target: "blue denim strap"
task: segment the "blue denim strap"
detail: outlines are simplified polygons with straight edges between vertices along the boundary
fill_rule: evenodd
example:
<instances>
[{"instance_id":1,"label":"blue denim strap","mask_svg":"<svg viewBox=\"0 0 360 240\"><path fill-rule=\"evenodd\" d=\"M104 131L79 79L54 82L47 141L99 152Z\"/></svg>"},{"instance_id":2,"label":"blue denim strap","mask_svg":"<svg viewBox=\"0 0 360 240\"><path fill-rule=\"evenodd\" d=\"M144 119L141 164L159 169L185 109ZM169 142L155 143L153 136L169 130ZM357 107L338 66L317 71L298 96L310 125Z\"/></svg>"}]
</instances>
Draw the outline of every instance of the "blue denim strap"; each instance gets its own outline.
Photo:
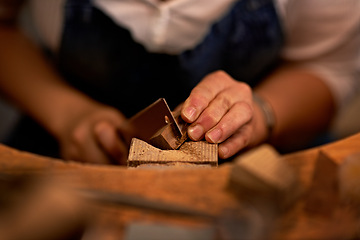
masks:
<instances>
[{"instance_id":1,"label":"blue denim strap","mask_svg":"<svg viewBox=\"0 0 360 240\"><path fill-rule=\"evenodd\" d=\"M66 7L66 20L60 52L60 64L62 72L71 84L98 100L107 104L117 107L127 115L132 115L160 97L165 97L170 106L174 107L185 99L196 84L206 75L216 70L223 70L239 81L245 81L253 85L276 64L283 41L282 30L272 0L238 0L224 17L213 24L207 36L196 47L177 56L158 53L150 53L140 44L134 41L129 31L113 22L107 15L92 6L90 0L68 0Z\"/></svg>"},{"instance_id":2,"label":"blue denim strap","mask_svg":"<svg viewBox=\"0 0 360 240\"><path fill-rule=\"evenodd\" d=\"M248 83L254 86L266 73L272 69L277 62L280 51L284 43L284 37L277 13L272 0L239 0L224 17L213 25L209 33L203 41L194 49L183 53L180 57L183 66L196 82L210 72L221 69L227 72L234 78Z\"/></svg>"},{"instance_id":3,"label":"blue denim strap","mask_svg":"<svg viewBox=\"0 0 360 240\"><path fill-rule=\"evenodd\" d=\"M81 18L81 20L85 22L89 22L91 18L92 10L92 0L67 0L65 4L64 11L65 9L65 17L66 21L65 24L66 24L70 23L67 21L71 21L75 19L76 17Z\"/></svg>"}]
</instances>

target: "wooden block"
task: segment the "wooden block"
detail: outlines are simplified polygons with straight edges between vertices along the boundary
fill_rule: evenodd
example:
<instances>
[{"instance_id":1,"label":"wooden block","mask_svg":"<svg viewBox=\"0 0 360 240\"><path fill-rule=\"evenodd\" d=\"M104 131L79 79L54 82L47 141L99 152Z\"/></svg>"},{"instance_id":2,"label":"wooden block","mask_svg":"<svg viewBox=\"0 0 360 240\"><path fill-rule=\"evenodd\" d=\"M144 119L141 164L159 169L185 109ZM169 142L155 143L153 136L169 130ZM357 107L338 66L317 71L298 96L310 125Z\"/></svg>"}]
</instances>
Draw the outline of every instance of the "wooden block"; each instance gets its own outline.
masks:
<instances>
[{"instance_id":1,"label":"wooden block","mask_svg":"<svg viewBox=\"0 0 360 240\"><path fill-rule=\"evenodd\" d=\"M194 142L192 141L184 142L178 150L162 150L151 145L137 138L133 138L131 144L128 159L128 167L137 167L140 165L161 165L166 166L183 165L187 165L191 164L195 165L199 165L218 166L218 148L217 144L211 144L204 141Z\"/></svg>"},{"instance_id":2,"label":"wooden block","mask_svg":"<svg viewBox=\"0 0 360 240\"><path fill-rule=\"evenodd\" d=\"M166 223L155 223L143 222L137 221L139 222L134 222L127 226L125 235L124 240L130 240L147 239L166 240L170 238L173 239L185 239L208 240L215 240L217 235L214 227L204 227L198 228L181 226L177 225L173 225Z\"/></svg>"},{"instance_id":3,"label":"wooden block","mask_svg":"<svg viewBox=\"0 0 360 240\"><path fill-rule=\"evenodd\" d=\"M299 195L299 188L298 179L293 168L292 168L283 160L278 152L272 147L270 145L264 144L242 155L235 159L235 163L230 174L229 186L231 190L235 191L241 198L257 202L266 201L266 204L272 203L276 209L282 210L290 206Z\"/></svg>"},{"instance_id":4,"label":"wooden block","mask_svg":"<svg viewBox=\"0 0 360 240\"><path fill-rule=\"evenodd\" d=\"M360 152L348 156L340 166L338 175L339 177L339 190L340 198L343 203L348 203L357 207L360 207Z\"/></svg>"},{"instance_id":5,"label":"wooden block","mask_svg":"<svg viewBox=\"0 0 360 240\"><path fill-rule=\"evenodd\" d=\"M305 200L305 211L309 214L325 216L330 216L333 212L337 206L339 201L338 194L338 180L337 176L338 172L338 165L324 154L322 151L320 151L316 163L312 181L311 185L307 193Z\"/></svg>"}]
</instances>

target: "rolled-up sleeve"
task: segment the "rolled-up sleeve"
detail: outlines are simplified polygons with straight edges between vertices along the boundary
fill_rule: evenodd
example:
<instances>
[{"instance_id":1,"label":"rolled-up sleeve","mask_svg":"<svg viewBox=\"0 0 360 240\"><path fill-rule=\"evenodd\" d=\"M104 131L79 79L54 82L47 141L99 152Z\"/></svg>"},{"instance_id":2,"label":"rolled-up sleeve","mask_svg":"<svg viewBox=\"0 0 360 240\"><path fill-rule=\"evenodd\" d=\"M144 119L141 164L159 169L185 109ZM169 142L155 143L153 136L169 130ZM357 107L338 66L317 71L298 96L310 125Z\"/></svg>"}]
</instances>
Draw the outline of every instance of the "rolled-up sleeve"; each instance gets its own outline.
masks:
<instances>
[{"instance_id":1,"label":"rolled-up sleeve","mask_svg":"<svg viewBox=\"0 0 360 240\"><path fill-rule=\"evenodd\" d=\"M333 95L339 109L348 102L360 88L360 0L289 0L285 8L283 8L284 27L286 36L286 45L282 53L282 57L287 61L294 63L299 67L304 68L320 77L329 88Z\"/></svg>"}]
</instances>

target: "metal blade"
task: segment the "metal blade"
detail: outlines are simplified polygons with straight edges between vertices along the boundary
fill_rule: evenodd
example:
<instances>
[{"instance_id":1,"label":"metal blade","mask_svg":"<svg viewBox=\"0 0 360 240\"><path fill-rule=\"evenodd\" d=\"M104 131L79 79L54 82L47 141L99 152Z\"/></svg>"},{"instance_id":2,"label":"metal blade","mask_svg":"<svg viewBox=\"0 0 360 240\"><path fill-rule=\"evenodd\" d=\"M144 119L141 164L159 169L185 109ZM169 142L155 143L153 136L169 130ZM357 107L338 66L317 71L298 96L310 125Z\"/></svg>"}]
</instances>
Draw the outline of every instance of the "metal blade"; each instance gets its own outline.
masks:
<instances>
[{"instance_id":1,"label":"metal blade","mask_svg":"<svg viewBox=\"0 0 360 240\"><path fill-rule=\"evenodd\" d=\"M147 142L161 129L171 124L174 132L174 136L181 138L183 134L182 133L179 126L172 113L169 107L164 98L160 98L155 102L144 109L128 120L132 130L135 132L137 138Z\"/></svg>"}]
</instances>

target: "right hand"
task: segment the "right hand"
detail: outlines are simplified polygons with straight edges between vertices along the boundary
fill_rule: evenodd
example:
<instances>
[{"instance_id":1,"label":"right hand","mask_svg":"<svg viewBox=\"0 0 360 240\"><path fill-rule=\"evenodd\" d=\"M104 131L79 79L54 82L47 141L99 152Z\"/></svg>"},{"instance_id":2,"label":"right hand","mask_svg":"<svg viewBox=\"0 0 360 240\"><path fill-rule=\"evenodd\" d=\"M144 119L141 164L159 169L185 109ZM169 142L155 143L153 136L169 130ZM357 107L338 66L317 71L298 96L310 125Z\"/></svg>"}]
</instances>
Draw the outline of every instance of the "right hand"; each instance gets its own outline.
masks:
<instances>
[{"instance_id":1,"label":"right hand","mask_svg":"<svg viewBox=\"0 0 360 240\"><path fill-rule=\"evenodd\" d=\"M182 106L182 117L185 122L189 123L188 134L189 138L194 141L198 141L204 139L209 142L219 144L219 157L223 159L229 158L245 148L254 146L265 140L268 134L263 115L253 100L252 90L248 84L236 80L226 73L222 71L217 71L207 75L192 91Z\"/></svg>"}]
</instances>

